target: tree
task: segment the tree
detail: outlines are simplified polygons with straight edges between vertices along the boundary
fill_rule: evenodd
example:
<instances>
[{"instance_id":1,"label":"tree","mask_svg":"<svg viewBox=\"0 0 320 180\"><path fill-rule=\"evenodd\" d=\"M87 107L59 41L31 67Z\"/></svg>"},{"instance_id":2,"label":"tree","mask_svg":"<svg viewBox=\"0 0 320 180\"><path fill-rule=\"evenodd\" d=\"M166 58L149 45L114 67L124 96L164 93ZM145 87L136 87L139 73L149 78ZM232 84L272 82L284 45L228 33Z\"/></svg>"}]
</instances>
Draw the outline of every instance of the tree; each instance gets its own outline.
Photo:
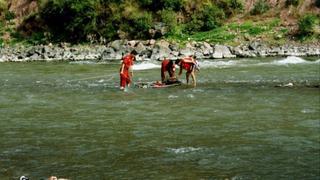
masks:
<instances>
[{"instance_id":1,"label":"tree","mask_svg":"<svg viewBox=\"0 0 320 180\"><path fill-rule=\"evenodd\" d=\"M188 24L187 22L186 31L189 33L200 31L206 31L211 30L218 27L222 25L222 21L225 19L225 15L222 9L218 8L217 6L212 4L209 4L200 9L195 13L193 15L192 13L191 20Z\"/></svg>"},{"instance_id":2,"label":"tree","mask_svg":"<svg viewBox=\"0 0 320 180\"><path fill-rule=\"evenodd\" d=\"M257 15L262 14L266 12L270 9L270 7L267 2L266 2L262 0L258 0L254 6L254 7L251 11L250 13L253 15Z\"/></svg>"},{"instance_id":3,"label":"tree","mask_svg":"<svg viewBox=\"0 0 320 180\"><path fill-rule=\"evenodd\" d=\"M298 23L300 34L303 36L309 36L314 34L315 32L315 27L319 22L318 18L315 15L311 14L307 14L300 18Z\"/></svg>"},{"instance_id":4,"label":"tree","mask_svg":"<svg viewBox=\"0 0 320 180\"><path fill-rule=\"evenodd\" d=\"M87 35L91 33L96 31L96 19L97 15L94 7L96 1L92 0L70 0L66 1L62 0L50 0L41 8L41 12L40 14L49 29L54 40L65 40L71 42L75 42L86 41Z\"/></svg>"},{"instance_id":5,"label":"tree","mask_svg":"<svg viewBox=\"0 0 320 180\"><path fill-rule=\"evenodd\" d=\"M299 4L299 0L286 0L286 5L287 7L291 5L296 6L300 5Z\"/></svg>"},{"instance_id":6,"label":"tree","mask_svg":"<svg viewBox=\"0 0 320 180\"><path fill-rule=\"evenodd\" d=\"M320 7L320 0L316 0L315 3L315 4L319 9Z\"/></svg>"}]
</instances>

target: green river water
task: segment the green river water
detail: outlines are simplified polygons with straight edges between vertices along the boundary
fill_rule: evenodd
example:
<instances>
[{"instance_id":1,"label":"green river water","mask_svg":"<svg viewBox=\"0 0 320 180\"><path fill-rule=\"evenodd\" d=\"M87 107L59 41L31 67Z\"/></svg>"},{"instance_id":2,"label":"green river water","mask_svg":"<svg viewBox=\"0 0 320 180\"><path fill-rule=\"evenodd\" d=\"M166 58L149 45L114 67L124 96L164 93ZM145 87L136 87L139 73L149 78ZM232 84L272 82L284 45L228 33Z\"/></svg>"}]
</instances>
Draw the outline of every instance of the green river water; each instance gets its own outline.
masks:
<instances>
[{"instance_id":1,"label":"green river water","mask_svg":"<svg viewBox=\"0 0 320 180\"><path fill-rule=\"evenodd\" d=\"M118 61L108 63L83 61L79 62L50 62L0 63L0 179L14 180L23 175L31 179L46 179L51 176L75 180L102 179L219 179L223 180L268 179L320 179L320 60L291 57L278 58L213 60L200 60L201 70L198 74L198 86L194 88L185 85L159 89L131 87L124 92L119 90ZM135 64L134 81L154 81L160 79L159 62L144 62ZM292 82L293 87L282 87Z\"/></svg>"}]
</instances>

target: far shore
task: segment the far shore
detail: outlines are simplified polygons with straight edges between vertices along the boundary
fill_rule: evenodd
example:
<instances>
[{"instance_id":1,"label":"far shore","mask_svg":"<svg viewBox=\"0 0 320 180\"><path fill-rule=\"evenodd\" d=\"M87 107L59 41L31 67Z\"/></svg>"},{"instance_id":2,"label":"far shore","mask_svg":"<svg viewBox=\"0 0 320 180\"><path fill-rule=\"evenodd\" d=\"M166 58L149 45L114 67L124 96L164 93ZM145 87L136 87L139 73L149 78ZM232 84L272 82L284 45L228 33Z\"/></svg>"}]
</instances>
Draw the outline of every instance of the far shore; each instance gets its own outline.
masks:
<instances>
[{"instance_id":1,"label":"far shore","mask_svg":"<svg viewBox=\"0 0 320 180\"><path fill-rule=\"evenodd\" d=\"M113 60L120 60L123 55L133 50L138 51L137 60L140 61L145 61L156 60L160 61L166 58L173 60L181 58L190 55L194 55L199 59L212 59L235 58L273 57L280 56L316 57L320 57L320 43L312 44L295 44L291 43L283 45L267 45L267 43L256 41L243 43L237 46L233 46L191 41L182 47L178 43L173 43L163 40L115 40L105 45L95 44L87 45L71 45L67 43L41 45L29 46L10 46L0 47L0 62L15 62L38 61L58 61L62 60L67 61L92 60L108 61Z\"/></svg>"}]
</instances>

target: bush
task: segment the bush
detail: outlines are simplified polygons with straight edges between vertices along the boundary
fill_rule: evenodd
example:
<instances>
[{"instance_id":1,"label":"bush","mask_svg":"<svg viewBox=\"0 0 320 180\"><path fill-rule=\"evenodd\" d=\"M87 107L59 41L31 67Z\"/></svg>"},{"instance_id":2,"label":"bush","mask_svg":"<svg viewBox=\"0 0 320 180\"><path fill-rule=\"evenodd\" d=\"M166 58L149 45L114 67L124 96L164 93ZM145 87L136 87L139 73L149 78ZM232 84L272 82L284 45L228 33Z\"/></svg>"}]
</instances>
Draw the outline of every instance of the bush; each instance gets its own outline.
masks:
<instances>
[{"instance_id":1,"label":"bush","mask_svg":"<svg viewBox=\"0 0 320 180\"><path fill-rule=\"evenodd\" d=\"M87 35L95 31L96 31L96 19L97 15L94 8L95 2L90 0L84 0L80 1L76 0L70 0L66 1L62 0L48 0L48 2L42 7L40 15L48 27L55 41L56 40L65 40L71 42L75 42L86 41Z\"/></svg>"},{"instance_id":2,"label":"bush","mask_svg":"<svg viewBox=\"0 0 320 180\"><path fill-rule=\"evenodd\" d=\"M237 13L242 11L243 9L243 4L237 0L218 0L216 4L217 4L218 7L222 9L227 17L231 16Z\"/></svg>"},{"instance_id":3,"label":"bush","mask_svg":"<svg viewBox=\"0 0 320 180\"><path fill-rule=\"evenodd\" d=\"M4 20L3 22L0 18L0 34L2 30L5 26L4 25Z\"/></svg>"},{"instance_id":4,"label":"bush","mask_svg":"<svg viewBox=\"0 0 320 180\"><path fill-rule=\"evenodd\" d=\"M203 17L198 16L196 13L191 16L191 21L189 21L186 25L184 32L189 34L193 34L191 33L201 31L201 29L204 25L204 24L203 20L200 19Z\"/></svg>"},{"instance_id":5,"label":"bush","mask_svg":"<svg viewBox=\"0 0 320 180\"><path fill-rule=\"evenodd\" d=\"M237 0L229 0L230 7L234 10L237 11L242 11L243 9L243 4Z\"/></svg>"},{"instance_id":6,"label":"bush","mask_svg":"<svg viewBox=\"0 0 320 180\"><path fill-rule=\"evenodd\" d=\"M151 29L152 23L152 17L151 13L147 12L143 12L139 13L135 13L130 16L126 18L123 18L121 23L119 27L119 29L127 34L127 38L132 39L138 38L140 39L144 39L148 38L149 32L150 27Z\"/></svg>"},{"instance_id":7,"label":"bush","mask_svg":"<svg viewBox=\"0 0 320 180\"><path fill-rule=\"evenodd\" d=\"M36 45L37 44L44 44L48 41L47 40L43 32L35 32L26 40L27 42L27 43Z\"/></svg>"},{"instance_id":8,"label":"bush","mask_svg":"<svg viewBox=\"0 0 320 180\"><path fill-rule=\"evenodd\" d=\"M266 2L262 0L258 0L254 6L254 7L251 11L251 13L250 11L251 15L257 15L262 14L268 11L270 8L267 2Z\"/></svg>"},{"instance_id":9,"label":"bush","mask_svg":"<svg viewBox=\"0 0 320 180\"><path fill-rule=\"evenodd\" d=\"M118 4L108 2L111 0L100 0L104 2L101 2L97 7L97 12L96 25L97 27L95 35L96 40L100 41L102 38L108 40L106 41L111 41L118 38L118 36L117 31L122 21L121 17L121 12L119 9L113 10L113 6L117 8Z\"/></svg>"},{"instance_id":10,"label":"bush","mask_svg":"<svg viewBox=\"0 0 320 180\"><path fill-rule=\"evenodd\" d=\"M148 37L148 32L152 25L152 17L151 13L145 12L139 15L135 17L134 16L133 23L133 31L129 33L134 37L136 38L140 38L144 39Z\"/></svg>"},{"instance_id":11,"label":"bush","mask_svg":"<svg viewBox=\"0 0 320 180\"><path fill-rule=\"evenodd\" d=\"M317 16L311 14L307 14L300 18L298 23L299 29L299 31L300 35L305 36L310 36L314 34L315 32L315 28L318 23L319 20L318 20Z\"/></svg>"},{"instance_id":12,"label":"bush","mask_svg":"<svg viewBox=\"0 0 320 180\"><path fill-rule=\"evenodd\" d=\"M4 14L2 13L7 11L7 4L5 0L0 0L0 16Z\"/></svg>"},{"instance_id":13,"label":"bush","mask_svg":"<svg viewBox=\"0 0 320 180\"><path fill-rule=\"evenodd\" d=\"M0 36L0 46L1 48L4 44L4 42L2 38Z\"/></svg>"},{"instance_id":14,"label":"bush","mask_svg":"<svg viewBox=\"0 0 320 180\"><path fill-rule=\"evenodd\" d=\"M163 7L166 9L170 9L175 11L179 11L182 7L182 1L180 0L161 0L162 4L163 2Z\"/></svg>"},{"instance_id":15,"label":"bush","mask_svg":"<svg viewBox=\"0 0 320 180\"><path fill-rule=\"evenodd\" d=\"M299 0L286 0L286 5L287 7L291 5L296 6L300 5L299 4Z\"/></svg>"},{"instance_id":16,"label":"bush","mask_svg":"<svg viewBox=\"0 0 320 180\"><path fill-rule=\"evenodd\" d=\"M319 9L320 7L320 0L316 0L315 3L315 4Z\"/></svg>"},{"instance_id":17,"label":"bush","mask_svg":"<svg viewBox=\"0 0 320 180\"><path fill-rule=\"evenodd\" d=\"M98 30L98 34L97 41L101 37L105 38L107 41L111 41L118 38L117 27L115 27L112 23L108 22L109 23L106 23L103 27Z\"/></svg>"},{"instance_id":18,"label":"bush","mask_svg":"<svg viewBox=\"0 0 320 180\"><path fill-rule=\"evenodd\" d=\"M205 6L202 10L200 10L192 15L191 17L191 21L188 23L187 24L186 29L187 33L191 33L201 31L206 31L211 30L215 28L219 27L222 25L222 21L225 19L225 15L223 11L221 9L214 5L207 5L209 6Z\"/></svg>"},{"instance_id":19,"label":"bush","mask_svg":"<svg viewBox=\"0 0 320 180\"><path fill-rule=\"evenodd\" d=\"M148 7L153 4L151 3L154 1L150 0L138 0L138 4L139 2L140 6L144 7Z\"/></svg>"},{"instance_id":20,"label":"bush","mask_svg":"<svg viewBox=\"0 0 320 180\"><path fill-rule=\"evenodd\" d=\"M138 0L138 3L141 7L146 8L151 11L156 12L160 10L164 10L164 9L168 10L172 10L177 11L181 10L181 9L183 5L183 0Z\"/></svg>"},{"instance_id":21,"label":"bush","mask_svg":"<svg viewBox=\"0 0 320 180\"><path fill-rule=\"evenodd\" d=\"M5 14L5 20L9 21L15 18L15 14L14 13L10 11L6 11Z\"/></svg>"},{"instance_id":22,"label":"bush","mask_svg":"<svg viewBox=\"0 0 320 180\"><path fill-rule=\"evenodd\" d=\"M177 19L177 15L174 11L170 10L164 10L160 11L161 22L162 21L167 27L169 35L170 34L176 34L178 30L177 25L178 27Z\"/></svg>"},{"instance_id":23,"label":"bush","mask_svg":"<svg viewBox=\"0 0 320 180\"><path fill-rule=\"evenodd\" d=\"M203 27L201 27L201 30L206 31L213 29L222 25L222 21L225 19L225 15L223 11L224 10L219 9L218 7L213 5L214 6L207 6L204 8L202 16L203 16L203 19L202 19L204 23Z\"/></svg>"}]
</instances>

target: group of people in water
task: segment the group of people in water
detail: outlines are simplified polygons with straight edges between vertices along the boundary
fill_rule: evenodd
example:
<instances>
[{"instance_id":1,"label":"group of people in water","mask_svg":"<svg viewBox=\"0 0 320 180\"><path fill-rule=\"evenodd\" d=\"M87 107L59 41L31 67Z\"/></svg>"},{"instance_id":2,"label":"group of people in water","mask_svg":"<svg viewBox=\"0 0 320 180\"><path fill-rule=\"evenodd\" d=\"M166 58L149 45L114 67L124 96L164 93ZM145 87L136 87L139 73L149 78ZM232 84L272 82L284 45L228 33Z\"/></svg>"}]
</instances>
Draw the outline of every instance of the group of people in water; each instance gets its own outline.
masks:
<instances>
[{"instance_id":1,"label":"group of people in water","mask_svg":"<svg viewBox=\"0 0 320 180\"><path fill-rule=\"evenodd\" d=\"M186 70L186 81L188 85L189 83L189 78L191 74L194 88L196 85L196 78L195 71L199 71L199 66L198 61L197 61L195 56L191 55L181 59L175 60L170 60L166 58L162 61L161 66L161 83L166 85L168 84L172 84L178 81L182 73L183 69ZM136 59L137 51L133 51L123 57L120 69L120 89L123 90L128 86L131 84L133 75L132 67ZM176 71L176 65L180 67L180 70L177 77L175 73ZM167 78L166 73L168 73L168 77Z\"/></svg>"}]
</instances>

